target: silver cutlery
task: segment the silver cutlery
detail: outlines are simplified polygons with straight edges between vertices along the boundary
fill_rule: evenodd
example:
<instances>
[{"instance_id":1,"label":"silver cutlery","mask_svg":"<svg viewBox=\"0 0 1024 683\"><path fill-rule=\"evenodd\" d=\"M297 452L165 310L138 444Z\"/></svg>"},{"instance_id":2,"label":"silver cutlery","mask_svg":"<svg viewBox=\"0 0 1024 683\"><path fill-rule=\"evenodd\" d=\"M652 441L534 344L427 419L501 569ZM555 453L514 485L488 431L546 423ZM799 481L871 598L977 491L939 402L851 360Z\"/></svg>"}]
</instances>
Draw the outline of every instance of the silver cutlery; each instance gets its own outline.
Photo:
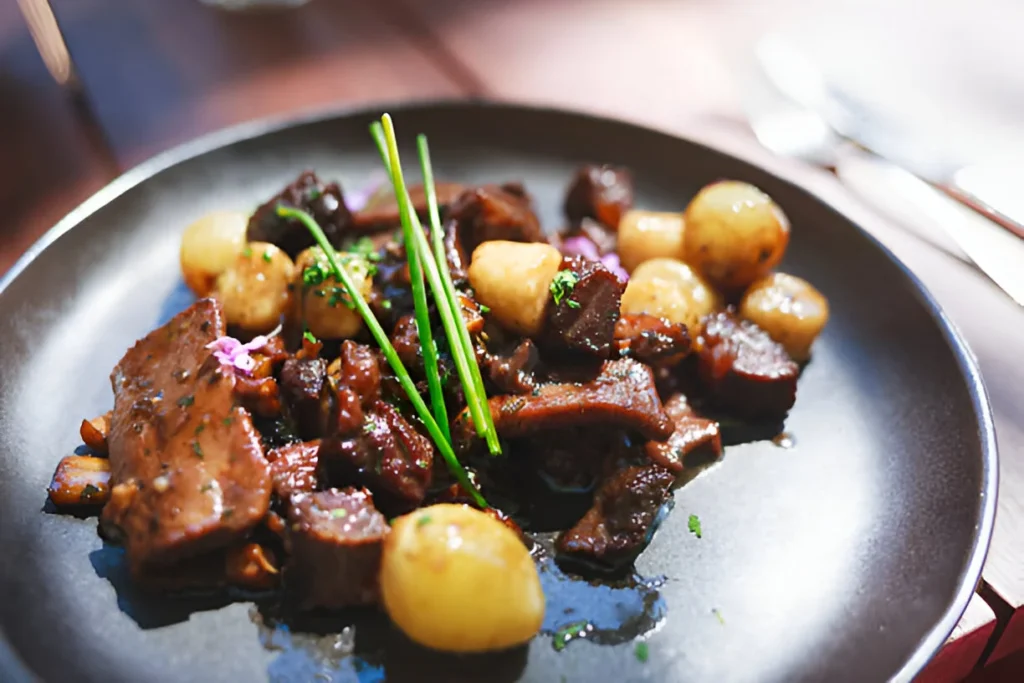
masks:
<instances>
[{"instance_id":1,"label":"silver cutlery","mask_svg":"<svg viewBox=\"0 0 1024 683\"><path fill-rule=\"evenodd\" d=\"M883 148L905 150L895 154L900 158L912 152L896 143L887 144L883 133L879 133L870 152L835 126L832 119L806 103L820 100L814 91L823 88L821 77L815 68L773 36L757 46L759 77L750 82L745 103L752 128L760 143L777 154L793 157L833 170L841 181L868 203L903 227L958 258L970 261L1019 305L1024 306L1024 242L1009 230L928 182L906 167L874 152ZM913 165L919 170L932 165L931 173L943 173L940 167L951 168L933 155ZM984 187L991 187L992 170L974 171L976 178L988 173L990 183L976 182ZM844 131L856 130L851 123Z\"/></svg>"}]
</instances>

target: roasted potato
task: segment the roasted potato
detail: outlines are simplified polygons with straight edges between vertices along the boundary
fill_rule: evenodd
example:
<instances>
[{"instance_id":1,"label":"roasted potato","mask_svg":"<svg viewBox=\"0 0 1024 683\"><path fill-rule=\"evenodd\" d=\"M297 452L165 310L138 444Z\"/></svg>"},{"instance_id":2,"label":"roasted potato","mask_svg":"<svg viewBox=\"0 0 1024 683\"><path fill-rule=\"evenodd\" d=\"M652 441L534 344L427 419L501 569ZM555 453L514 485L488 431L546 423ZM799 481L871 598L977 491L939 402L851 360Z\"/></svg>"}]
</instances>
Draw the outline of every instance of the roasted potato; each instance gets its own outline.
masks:
<instances>
[{"instance_id":1,"label":"roasted potato","mask_svg":"<svg viewBox=\"0 0 1024 683\"><path fill-rule=\"evenodd\" d=\"M682 213L657 212L636 210L631 210L624 214L619 223L617 251L622 265L627 271L631 272L642 263L648 260L661 257L679 259L683 259L684 222Z\"/></svg>"},{"instance_id":2,"label":"roasted potato","mask_svg":"<svg viewBox=\"0 0 1024 683\"><path fill-rule=\"evenodd\" d=\"M535 565L527 549L515 532L484 512L460 504L436 504L410 513L395 520L383 548L380 577L383 604L392 621L414 641L433 649L454 652L480 652L504 649L526 642L540 630L544 614L544 597Z\"/></svg>"},{"instance_id":3,"label":"roasted potato","mask_svg":"<svg viewBox=\"0 0 1024 683\"><path fill-rule=\"evenodd\" d=\"M297 256L294 289L298 293L299 315L300 320L312 334L321 339L343 339L352 337L360 331L364 324L363 318L355 309L343 286L331 273L331 268L321 248L316 245L303 251ZM372 289L372 279L369 262L363 258L347 253L339 254L343 266L364 298L369 297Z\"/></svg>"},{"instance_id":4,"label":"roasted potato","mask_svg":"<svg viewBox=\"0 0 1024 683\"><path fill-rule=\"evenodd\" d=\"M827 299L809 283L800 278L782 273L774 273L754 283L746 292L741 302L739 312L740 316L758 325L775 341L782 345L795 361L801 362L810 358L810 348L828 320L829 310Z\"/></svg>"},{"instance_id":5,"label":"roasted potato","mask_svg":"<svg viewBox=\"0 0 1024 683\"><path fill-rule=\"evenodd\" d=\"M691 338L695 338L700 331L700 322L703 317L722 307L721 297L688 265L675 259L665 258L656 258L644 262L633 272L622 297L620 309L622 314L639 314L644 313L663 318L670 322L685 324Z\"/></svg>"},{"instance_id":6,"label":"roasted potato","mask_svg":"<svg viewBox=\"0 0 1024 683\"><path fill-rule=\"evenodd\" d=\"M253 334L262 334L270 332L280 323L282 316L288 312L291 296L290 287L294 280L295 265L287 254L273 244L261 242L252 242L235 257L235 261L218 277L212 295L221 302L227 322Z\"/></svg>"},{"instance_id":7,"label":"roasted potato","mask_svg":"<svg viewBox=\"0 0 1024 683\"><path fill-rule=\"evenodd\" d=\"M551 298L550 286L561 265L563 255L550 244L501 241L488 241L481 244L474 250L468 273L469 280L479 302L490 308L492 318L508 330L527 336L534 336L542 330L547 302Z\"/></svg>"},{"instance_id":8,"label":"roasted potato","mask_svg":"<svg viewBox=\"0 0 1024 683\"><path fill-rule=\"evenodd\" d=\"M780 261L788 243L790 229L788 220L780 208L765 194L750 184L734 181L722 181L705 186L689 204L684 215L686 233L682 259L695 269L709 282L723 292L739 292L756 280L767 275Z\"/></svg>"},{"instance_id":9,"label":"roasted potato","mask_svg":"<svg viewBox=\"0 0 1024 683\"><path fill-rule=\"evenodd\" d=\"M183 234L180 247L180 262L182 274L187 286L199 297L206 297L213 291L218 276L234 263L237 257L245 248L248 217L245 213L220 211L207 214L189 225Z\"/></svg>"}]
</instances>

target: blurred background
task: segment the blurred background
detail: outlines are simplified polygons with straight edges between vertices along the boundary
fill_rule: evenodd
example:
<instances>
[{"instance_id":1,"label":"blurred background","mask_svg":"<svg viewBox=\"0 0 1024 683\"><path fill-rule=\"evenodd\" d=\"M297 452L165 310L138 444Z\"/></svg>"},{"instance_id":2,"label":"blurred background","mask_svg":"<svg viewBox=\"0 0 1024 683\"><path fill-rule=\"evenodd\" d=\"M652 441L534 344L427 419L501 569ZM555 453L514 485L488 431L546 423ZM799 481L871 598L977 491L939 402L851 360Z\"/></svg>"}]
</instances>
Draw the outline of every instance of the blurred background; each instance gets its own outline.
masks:
<instances>
[{"instance_id":1,"label":"blurred background","mask_svg":"<svg viewBox=\"0 0 1024 683\"><path fill-rule=\"evenodd\" d=\"M615 116L706 139L763 159L773 153L792 157L814 190L838 196L843 187L819 168L834 164L819 113L796 110L779 100L778 82L766 89L766 46L782 46L802 59L804 81L788 71L795 90L823 81L850 106L846 124L882 123L889 144L914 140L913 152L934 165L954 167L996 159L1024 164L1024 3L1006 0L372 0L13 0L0 7L0 276L54 222L123 171L161 151L205 133L251 119L375 103L444 98L491 98L551 104ZM887 221L866 213L858 215L922 276L965 329L989 381L997 413L1004 459L999 524L986 577L992 593L956 637L980 633L966 672L1024 647L1024 619L1010 623L1014 608L1024 602L1022 538L1011 523L1024 515L1024 504L1006 493L1007 438L1024 445L1024 410L1017 380L1024 381L1011 333L989 322L1015 316L1012 329L1024 332L1024 315L970 267L943 232L888 239ZM993 309L965 300L964 291L991 298ZM1016 198L1021 187L1011 173L1008 193ZM1016 494L1024 502L1024 470ZM1024 680L1024 667L1005 680ZM989 310L984 319L970 317L975 310Z\"/></svg>"},{"instance_id":2,"label":"blurred background","mask_svg":"<svg viewBox=\"0 0 1024 683\"><path fill-rule=\"evenodd\" d=\"M893 120L930 132L927 139L944 148L983 151L1024 139L1024 50L1018 35L1024 23L1024 4L1008 0L964 2L901 0L276 0L14 0L0 5L0 148L3 158L0 204L3 213L0 273L46 228L120 171L191 137L248 119L372 102L455 97L507 98L576 107L682 131L707 120L746 125L757 41L771 32L782 36L846 91ZM58 25L68 51L53 39Z\"/></svg>"}]
</instances>

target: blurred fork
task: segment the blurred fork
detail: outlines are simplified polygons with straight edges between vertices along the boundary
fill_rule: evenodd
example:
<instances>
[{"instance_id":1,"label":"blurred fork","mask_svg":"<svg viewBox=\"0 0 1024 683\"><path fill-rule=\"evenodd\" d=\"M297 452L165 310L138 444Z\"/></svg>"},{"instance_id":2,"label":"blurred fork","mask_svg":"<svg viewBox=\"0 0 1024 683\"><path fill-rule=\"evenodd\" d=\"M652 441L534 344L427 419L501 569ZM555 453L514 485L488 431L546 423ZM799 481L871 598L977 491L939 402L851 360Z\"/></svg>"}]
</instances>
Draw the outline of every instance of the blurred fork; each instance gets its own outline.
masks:
<instances>
[{"instance_id":1,"label":"blurred fork","mask_svg":"<svg viewBox=\"0 0 1024 683\"><path fill-rule=\"evenodd\" d=\"M961 260L971 262L1019 305L1024 306L1024 242L998 225L939 191L909 172L863 149L841 136L817 113L791 100L771 82L764 70L759 67L745 90L745 107L751 128L762 145L777 154L794 158L832 170L844 184L877 210L905 229Z\"/></svg>"}]
</instances>

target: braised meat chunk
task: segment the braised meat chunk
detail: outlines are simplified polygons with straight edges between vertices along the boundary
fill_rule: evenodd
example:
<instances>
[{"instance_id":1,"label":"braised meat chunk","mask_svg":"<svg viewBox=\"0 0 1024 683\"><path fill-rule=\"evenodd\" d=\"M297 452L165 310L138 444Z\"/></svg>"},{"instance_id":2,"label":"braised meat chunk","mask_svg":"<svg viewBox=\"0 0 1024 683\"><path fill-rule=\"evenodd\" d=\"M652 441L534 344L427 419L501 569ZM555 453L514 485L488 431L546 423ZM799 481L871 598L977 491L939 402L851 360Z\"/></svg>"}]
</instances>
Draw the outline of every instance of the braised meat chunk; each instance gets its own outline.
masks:
<instances>
[{"instance_id":1,"label":"braised meat chunk","mask_svg":"<svg viewBox=\"0 0 1024 683\"><path fill-rule=\"evenodd\" d=\"M632 175L627 169L608 165L588 165L581 168L572 180L567 193L564 206L566 216L572 225L578 225L586 218L594 219L611 230L616 230L622 215L633 206L633 188Z\"/></svg>"},{"instance_id":2,"label":"braised meat chunk","mask_svg":"<svg viewBox=\"0 0 1024 683\"><path fill-rule=\"evenodd\" d=\"M665 403L665 409L676 426L671 438L663 442L650 441L645 447L648 458L652 461L677 474L688 466L696 466L716 460L721 456L722 448L721 437L718 422L697 416L683 394L677 394Z\"/></svg>"},{"instance_id":3,"label":"braised meat chunk","mask_svg":"<svg viewBox=\"0 0 1024 683\"><path fill-rule=\"evenodd\" d=\"M510 394L530 394L536 388L537 382L533 373L539 362L538 352L535 345L528 337L518 342L512 350L505 353L489 353L483 363L490 381L497 386L501 393Z\"/></svg>"},{"instance_id":4,"label":"braised meat chunk","mask_svg":"<svg viewBox=\"0 0 1024 683\"><path fill-rule=\"evenodd\" d=\"M247 230L247 240L273 243L294 259L302 250L314 245L314 239L306 228L296 220L280 218L276 212L277 205L281 204L306 211L317 221L334 247L341 247L343 239L352 229L352 217L345 204L341 188L337 183L324 184L312 171L305 171L293 182L256 210L250 219Z\"/></svg>"},{"instance_id":5,"label":"braised meat chunk","mask_svg":"<svg viewBox=\"0 0 1024 683\"><path fill-rule=\"evenodd\" d=\"M59 507L66 508L85 508L104 505L109 499L110 464L108 459L88 456L69 455L65 457L59 462L47 491L50 501Z\"/></svg>"},{"instance_id":6,"label":"braised meat chunk","mask_svg":"<svg viewBox=\"0 0 1024 683\"><path fill-rule=\"evenodd\" d=\"M617 321L614 332L615 351L619 357L631 357L654 367L664 367L676 364L690 352L691 342L685 323L672 323L662 318L643 313L622 315Z\"/></svg>"},{"instance_id":7,"label":"braised meat chunk","mask_svg":"<svg viewBox=\"0 0 1024 683\"><path fill-rule=\"evenodd\" d=\"M373 351L368 347L347 341L343 344L337 378L336 409L329 435L322 440L318 456L320 474L329 485L356 482L369 487L385 502L404 509L422 502L431 479L434 448L431 441L417 431L394 406L380 398L380 369Z\"/></svg>"},{"instance_id":8,"label":"braised meat chunk","mask_svg":"<svg viewBox=\"0 0 1024 683\"><path fill-rule=\"evenodd\" d=\"M293 495L299 493L312 493L318 486L318 468L320 440L297 442L270 450L266 456L269 463L274 495L286 502Z\"/></svg>"},{"instance_id":9,"label":"braised meat chunk","mask_svg":"<svg viewBox=\"0 0 1024 683\"><path fill-rule=\"evenodd\" d=\"M596 494L593 505L575 526L562 534L557 541L557 550L567 559L611 569L632 561L650 541L662 510L670 498L670 490L676 475L659 465L651 463L643 465L630 465L616 472L606 480Z\"/></svg>"},{"instance_id":10,"label":"braised meat chunk","mask_svg":"<svg viewBox=\"0 0 1024 683\"><path fill-rule=\"evenodd\" d=\"M271 489L269 467L247 410L235 406L235 372L216 361L206 346L225 333L219 303L204 298L135 344L117 365L111 376L114 393L114 406L108 442L111 471L111 497L100 519L107 533L124 541L131 570L137 577L156 565L167 564L217 549L245 536L268 512Z\"/></svg>"},{"instance_id":11,"label":"braised meat chunk","mask_svg":"<svg viewBox=\"0 0 1024 683\"><path fill-rule=\"evenodd\" d=\"M532 209L530 201L521 185L506 184L501 186L488 185L465 190L449 208L448 220L454 222L460 244L469 256L481 242L496 240L520 242L539 242L545 240L538 220Z\"/></svg>"},{"instance_id":12,"label":"braised meat chunk","mask_svg":"<svg viewBox=\"0 0 1024 683\"><path fill-rule=\"evenodd\" d=\"M284 362L281 371L279 386L282 398L301 438L308 440L318 438L326 431L330 410L330 398L327 383L327 362L319 358L293 358Z\"/></svg>"},{"instance_id":13,"label":"braised meat chunk","mask_svg":"<svg viewBox=\"0 0 1024 683\"><path fill-rule=\"evenodd\" d=\"M752 322L739 320L728 311L708 316L704 323L703 344L698 357L698 376L710 400L717 406L741 417L753 419L783 417L795 402L797 381L799 369L783 348Z\"/></svg>"},{"instance_id":14,"label":"braised meat chunk","mask_svg":"<svg viewBox=\"0 0 1024 683\"><path fill-rule=\"evenodd\" d=\"M517 438L548 430L597 425L603 428L637 432L649 439L666 439L672 434L673 425L658 396L650 368L630 359L604 362L597 378L584 384L574 383L547 384L538 386L531 395L493 396L488 401L498 434L504 438ZM467 409L460 414L453 431L453 438L466 447L475 432Z\"/></svg>"},{"instance_id":15,"label":"braised meat chunk","mask_svg":"<svg viewBox=\"0 0 1024 683\"><path fill-rule=\"evenodd\" d=\"M299 608L305 610L320 608L335 609L349 606L371 604L377 601L382 543L389 529L384 516L374 508L371 494L364 489L347 488L292 496L288 514L288 543L290 557L284 573L286 588L296 598Z\"/></svg>"},{"instance_id":16,"label":"braised meat chunk","mask_svg":"<svg viewBox=\"0 0 1024 683\"><path fill-rule=\"evenodd\" d=\"M601 358L610 358L616 325L620 312L621 298L626 285L601 263L588 260L580 256L564 257L553 288L564 282L563 291L556 294L548 307L547 318L547 338L552 346L561 349L588 354Z\"/></svg>"},{"instance_id":17,"label":"braised meat chunk","mask_svg":"<svg viewBox=\"0 0 1024 683\"><path fill-rule=\"evenodd\" d=\"M353 222L359 232L372 232L395 229L401 227L399 208L390 184L372 195L364 206L354 213ZM449 206L466 188L463 184L448 182L435 182L435 189L440 213L443 221ZM425 189L423 184L407 185L407 188L412 204L422 222L426 224L429 220Z\"/></svg>"}]
</instances>

